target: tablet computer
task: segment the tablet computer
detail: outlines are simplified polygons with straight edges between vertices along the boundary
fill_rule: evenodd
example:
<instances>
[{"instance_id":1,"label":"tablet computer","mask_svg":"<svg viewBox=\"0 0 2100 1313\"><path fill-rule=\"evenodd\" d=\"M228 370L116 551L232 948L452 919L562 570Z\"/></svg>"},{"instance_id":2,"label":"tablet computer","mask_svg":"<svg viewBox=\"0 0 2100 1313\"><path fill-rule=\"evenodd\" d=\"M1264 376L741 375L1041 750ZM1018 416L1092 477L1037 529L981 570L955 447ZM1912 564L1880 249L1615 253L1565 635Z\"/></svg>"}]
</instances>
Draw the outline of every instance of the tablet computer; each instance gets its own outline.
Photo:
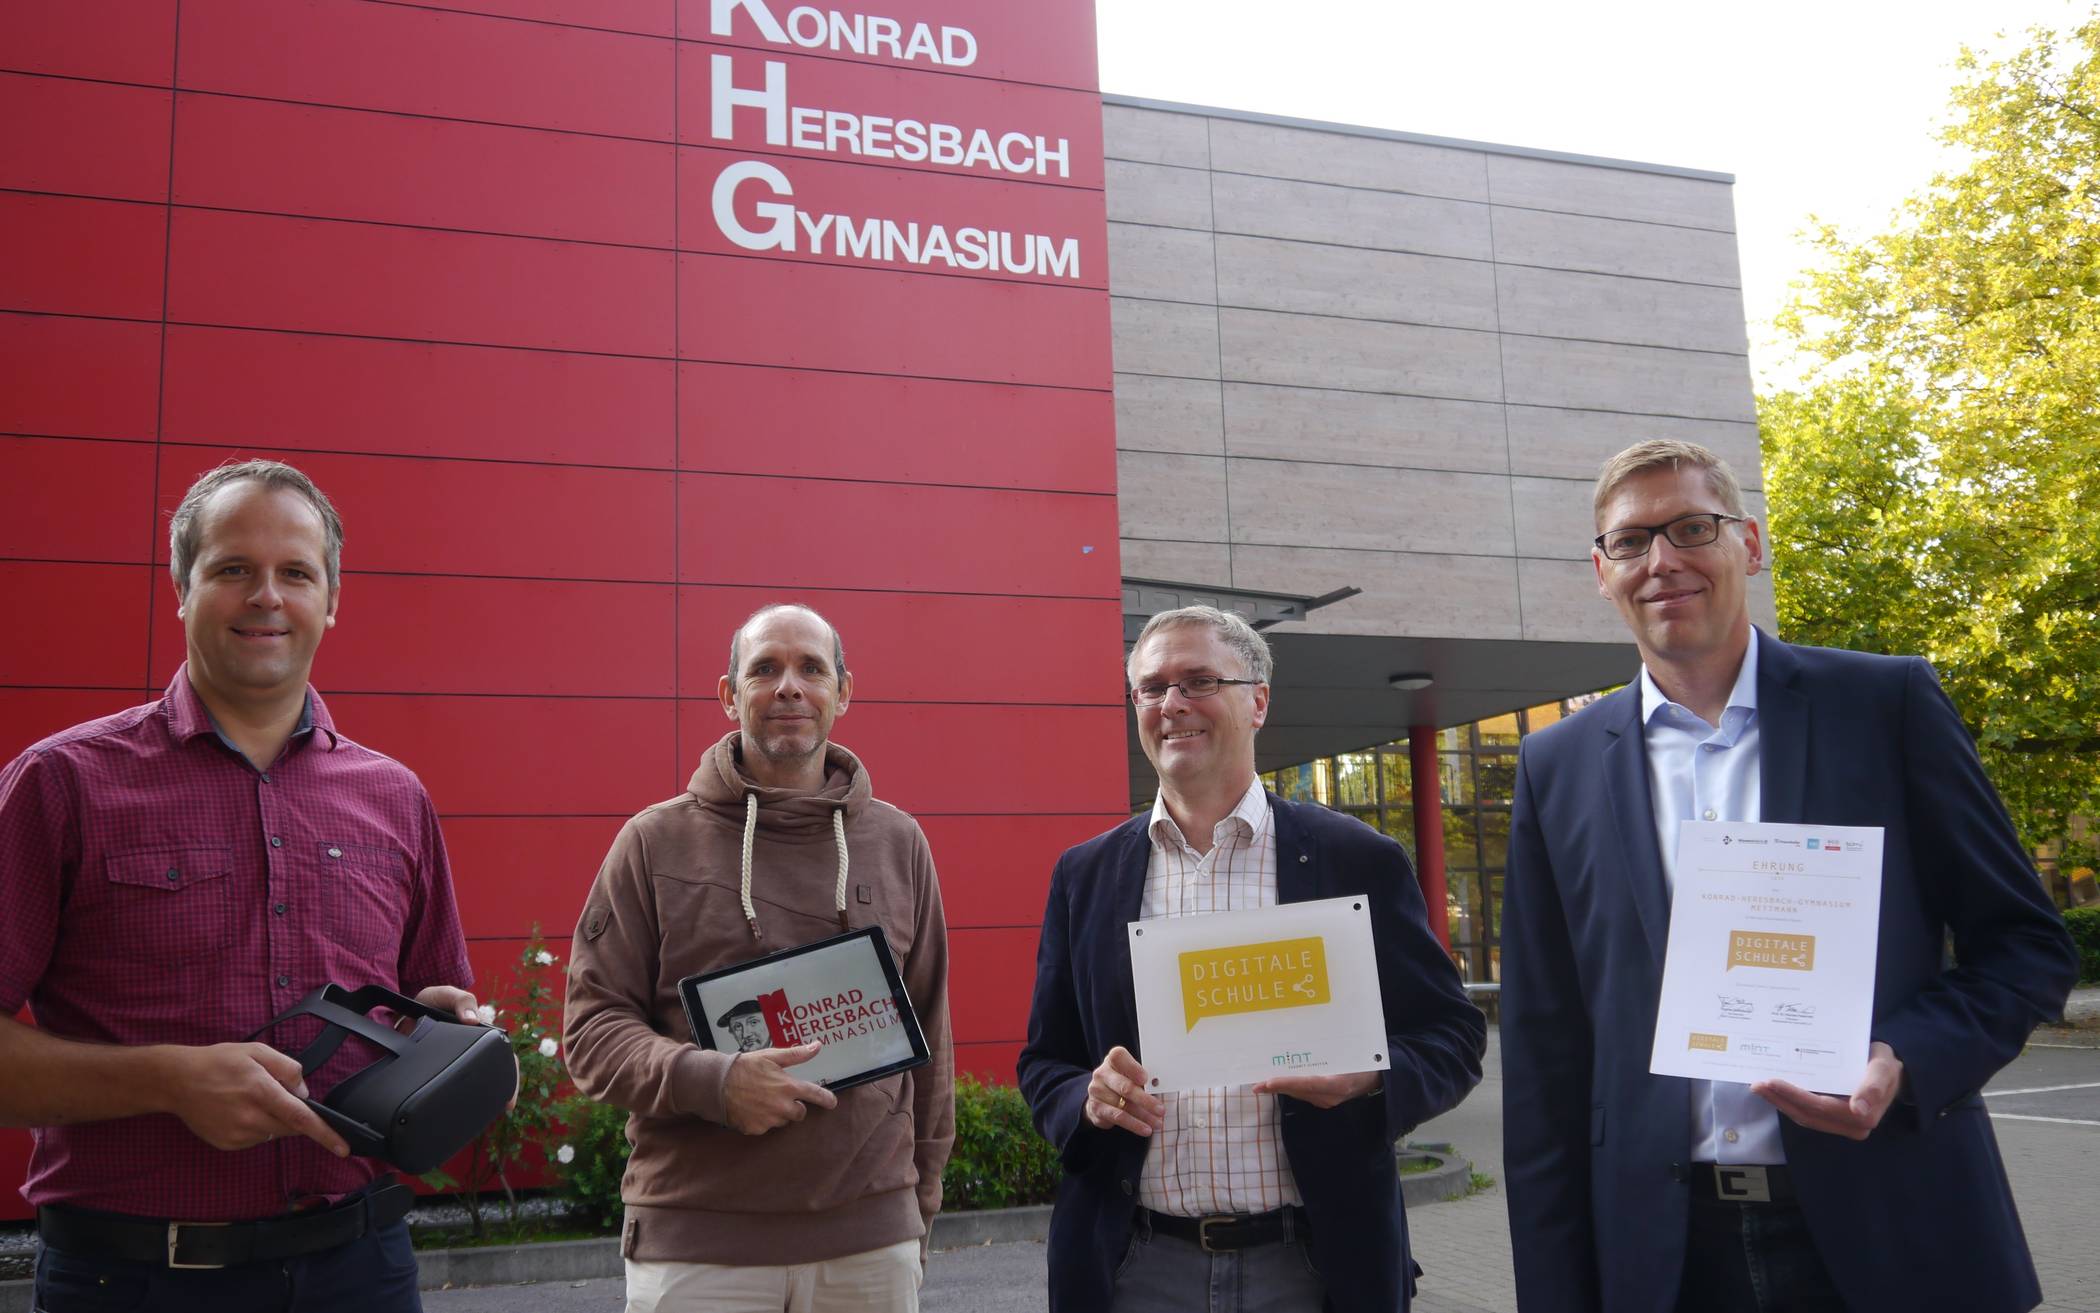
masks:
<instances>
[{"instance_id":1,"label":"tablet computer","mask_svg":"<svg viewBox=\"0 0 2100 1313\"><path fill-rule=\"evenodd\" d=\"M882 928L871 926L725 968L680 979L679 995L696 1043L703 1048L731 1053L791 1047L817 1040L823 1045L815 1057L791 1070L800 1077L839 1091L928 1063L931 1055Z\"/></svg>"}]
</instances>

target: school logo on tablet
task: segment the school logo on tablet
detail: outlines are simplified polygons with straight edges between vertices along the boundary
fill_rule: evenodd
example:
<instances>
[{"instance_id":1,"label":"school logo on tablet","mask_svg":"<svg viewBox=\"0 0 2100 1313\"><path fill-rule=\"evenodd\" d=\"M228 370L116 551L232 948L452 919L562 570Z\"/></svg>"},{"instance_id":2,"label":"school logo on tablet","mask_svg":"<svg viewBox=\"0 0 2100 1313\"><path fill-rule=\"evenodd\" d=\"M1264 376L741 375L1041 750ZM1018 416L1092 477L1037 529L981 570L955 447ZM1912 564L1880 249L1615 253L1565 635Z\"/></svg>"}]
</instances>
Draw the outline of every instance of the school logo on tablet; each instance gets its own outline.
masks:
<instances>
[{"instance_id":1,"label":"school logo on tablet","mask_svg":"<svg viewBox=\"0 0 2100 1313\"><path fill-rule=\"evenodd\" d=\"M871 997L858 987L813 1000L795 1000L784 988L759 995L756 999L732 1009L721 1022L737 1040L740 1052L766 1044L747 1045L744 1032L738 1030L732 1018L748 1006L761 1020L766 1039L775 1047L788 1047L813 1041L832 1042L865 1037L894 1025L898 1015L891 998L880 996Z\"/></svg>"}]
</instances>

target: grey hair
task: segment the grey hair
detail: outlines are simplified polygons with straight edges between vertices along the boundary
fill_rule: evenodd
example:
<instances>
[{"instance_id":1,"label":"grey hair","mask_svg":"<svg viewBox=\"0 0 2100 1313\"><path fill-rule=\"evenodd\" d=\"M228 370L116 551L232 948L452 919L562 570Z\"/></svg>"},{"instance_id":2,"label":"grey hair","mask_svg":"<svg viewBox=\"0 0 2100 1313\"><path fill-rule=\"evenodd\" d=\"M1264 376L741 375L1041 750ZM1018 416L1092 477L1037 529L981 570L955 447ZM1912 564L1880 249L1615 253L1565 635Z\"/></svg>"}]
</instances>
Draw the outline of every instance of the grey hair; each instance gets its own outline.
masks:
<instances>
[{"instance_id":1,"label":"grey hair","mask_svg":"<svg viewBox=\"0 0 2100 1313\"><path fill-rule=\"evenodd\" d=\"M729 651L728 678L735 684L740 668L740 646L743 635L753 624L772 613L784 610L796 610L804 612L817 620L830 630L833 640L833 675L842 679L847 672L841 636L836 626L813 608L803 604L790 602L775 602L762 606L748 616L732 635Z\"/></svg>"},{"instance_id":2,"label":"grey hair","mask_svg":"<svg viewBox=\"0 0 2100 1313\"><path fill-rule=\"evenodd\" d=\"M1132 657L1154 633L1166 629L1192 625L1209 626L1221 640L1239 656L1247 677L1268 684L1273 672L1273 656L1266 639L1239 614L1204 605L1193 605L1154 614L1144 625L1132 649Z\"/></svg>"},{"instance_id":3,"label":"grey hair","mask_svg":"<svg viewBox=\"0 0 2100 1313\"><path fill-rule=\"evenodd\" d=\"M1599 529L1603 528L1601 517L1606 504L1628 480L1655 470L1693 468L1702 471L1710 488L1730 515L1743 516L1746 512L1739 480L1727 463L1713 451L1697 443L1673 439L1657 439L1637 443L1610 458L1599 473L1593 496L1593 519Z\"/></svg>"},{"instance_id":4,"label":"grey hair","mask_svg":"<svg viewBox=\"0 0 2100 1313\"><path fill-rule=\"evenodd\" d=\"M206 503L219 491L237 482L252 481L272 489L290 491L304 498L321 518L325 539L325 571L331 595L339 588L341 553L344 537L341 519L329 498L305 473L286 463L262 458L223 464L201 475L188 489L171 518L169 530L170 570L178 595L185 598L201 543L201 516Z\"/></svg>"}]
</instances>

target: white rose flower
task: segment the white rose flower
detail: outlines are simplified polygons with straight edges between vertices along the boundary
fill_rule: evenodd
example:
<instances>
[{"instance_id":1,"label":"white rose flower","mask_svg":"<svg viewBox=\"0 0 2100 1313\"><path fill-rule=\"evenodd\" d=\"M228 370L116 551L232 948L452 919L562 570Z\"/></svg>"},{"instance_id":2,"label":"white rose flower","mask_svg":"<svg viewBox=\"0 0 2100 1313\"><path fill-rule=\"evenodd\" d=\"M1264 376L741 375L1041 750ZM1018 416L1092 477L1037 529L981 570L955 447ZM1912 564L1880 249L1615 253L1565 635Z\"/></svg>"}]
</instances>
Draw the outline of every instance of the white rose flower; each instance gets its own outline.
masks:
<instances>
[{"instance_id":1,"label":"white rose flower","mask_svg":"<svg viewBox=\"0 0 2100 1313\"><path fill-rule=\"evenodd\" d=\"M571 1163L575 1157L575 1148L570 1145L562 1145L555 1156L558 1162L565 1165Z\"/></svg>"},{"instance_id":2,"label":"white rose flower","mask_svg":"<svg viewBox=\"0 0 2100 1313\"><path fill-rule=\"evenodd\" d=\"M552 965L556 960L549 950L541 949L536 956L536 960L539 965Z\"/></svg>"},{"instance_id":3,"label":"white rose flower","mask_svg":"<svg viewBox=\"0 0 2100 1313\"><path fill-rule=\"evenodd\" d=\"M538 1046L539 1053L544 1057L553 1058L558 1053L558 1044L554 1038L548 1037L541 1040Z\"/></svg>"}]
</instances>

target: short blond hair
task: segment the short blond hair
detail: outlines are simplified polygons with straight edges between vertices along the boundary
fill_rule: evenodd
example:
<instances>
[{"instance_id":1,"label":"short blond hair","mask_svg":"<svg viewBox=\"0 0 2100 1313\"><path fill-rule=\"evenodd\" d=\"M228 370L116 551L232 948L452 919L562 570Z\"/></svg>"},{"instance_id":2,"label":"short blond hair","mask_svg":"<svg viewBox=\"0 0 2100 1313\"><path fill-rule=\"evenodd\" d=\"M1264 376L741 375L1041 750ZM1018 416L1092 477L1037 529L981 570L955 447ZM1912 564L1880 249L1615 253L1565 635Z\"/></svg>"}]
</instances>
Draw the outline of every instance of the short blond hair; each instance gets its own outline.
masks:
<instances>
[{"instance_id":1,"label":"short blond hair","mask_svg":"<svg viewBox=\"0 0 2100 1313\"><path fill-rule=\"evenodd\" d=\"M1593 496L1593 522L1602 529L1602 511L1621 486L1632 479L1658 469L1678 470L1688 467L1703 471L1711 491L1719 498L1727 514L1743 517L1746 513L1741 486L1731 467L1713 451L1694 442L1672 439L1657 439L1640 442L1617 453L1606 462L1598 476Z\"/></svg>"}]
</instances>

